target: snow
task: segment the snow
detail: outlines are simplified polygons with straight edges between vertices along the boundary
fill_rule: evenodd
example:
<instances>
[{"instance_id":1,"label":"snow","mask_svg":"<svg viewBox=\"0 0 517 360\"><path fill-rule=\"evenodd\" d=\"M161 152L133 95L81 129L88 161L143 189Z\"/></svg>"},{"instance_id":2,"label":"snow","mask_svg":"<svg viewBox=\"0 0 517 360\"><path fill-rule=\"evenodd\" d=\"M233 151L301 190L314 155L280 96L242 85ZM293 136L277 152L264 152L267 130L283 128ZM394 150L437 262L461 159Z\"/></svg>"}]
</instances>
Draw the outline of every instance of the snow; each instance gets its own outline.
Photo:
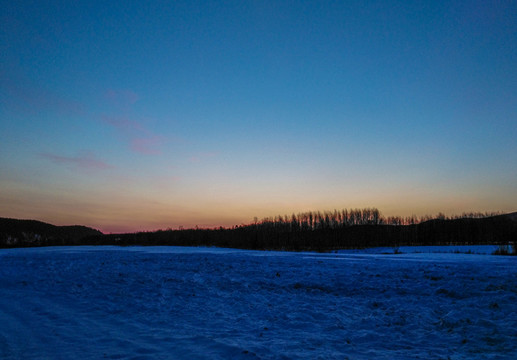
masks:
<instances>
[{"instance_id":1,"label":"snow","mask_svg":"<svg viewBox=\"0 0 517 360\"><path fill-rule=\"evenodd\" d=\"M331 359L517 359L517 257L485 255L493 248L464 248L462 253L446 247L398 249L403 254L393 254L393 249L371 249L363 251L340 251L336 253L298 253L249 251L213 248L84 246L0 250L0 359Z\"/></svg>"}]
</instances>

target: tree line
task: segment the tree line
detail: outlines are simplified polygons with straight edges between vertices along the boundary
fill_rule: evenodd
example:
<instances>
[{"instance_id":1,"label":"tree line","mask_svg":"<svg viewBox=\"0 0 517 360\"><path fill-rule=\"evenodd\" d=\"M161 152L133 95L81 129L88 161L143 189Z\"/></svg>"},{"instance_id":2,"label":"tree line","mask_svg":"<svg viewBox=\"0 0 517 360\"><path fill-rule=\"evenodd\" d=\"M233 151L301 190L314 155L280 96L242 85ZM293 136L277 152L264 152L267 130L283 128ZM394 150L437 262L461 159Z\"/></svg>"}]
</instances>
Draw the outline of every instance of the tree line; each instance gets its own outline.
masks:
<instances>
[{"instance_id":1,"label":"tree line","mask_svg":"<svg viewBox=\"0 0 517 360\"><path fill-rule=\"evenodd\" d=\"M443 245L509 244L517 240L517 222L515 216L474 213L450 217L440 214L432 218L427 216L402 218L396 217L384 218L376 208L307 212L285 216L277 216L260 220L256 219L251 223L230 228L166 230L128 234L114 234L86 239L93 244L138 245L212 246L247 249L301 251L327 251L356 248Z\"/></svg>"},{"instance_id":2,"label":"tree line","mask_svg":"<svg viewBox=\"0 0 517 360\"><path fill-rule=\"evenodd\" d=\"M499 215L501 213L489 212L482 213L478 212L462 213L461 215L447 216L441 212L435 216L426 215L419 217L413 215L405 217L395 216L384 217L377 208L359 208L328 211L304 212L296 214L271 217L267 217L258 222L256 218L252 225L271 226L279 228L283 228L287 227L291 230L305 230L336 229L358 225L413 225L436 219L441 220L466 219L478 219L491 217Z\"/></svg>"}]
</instances>

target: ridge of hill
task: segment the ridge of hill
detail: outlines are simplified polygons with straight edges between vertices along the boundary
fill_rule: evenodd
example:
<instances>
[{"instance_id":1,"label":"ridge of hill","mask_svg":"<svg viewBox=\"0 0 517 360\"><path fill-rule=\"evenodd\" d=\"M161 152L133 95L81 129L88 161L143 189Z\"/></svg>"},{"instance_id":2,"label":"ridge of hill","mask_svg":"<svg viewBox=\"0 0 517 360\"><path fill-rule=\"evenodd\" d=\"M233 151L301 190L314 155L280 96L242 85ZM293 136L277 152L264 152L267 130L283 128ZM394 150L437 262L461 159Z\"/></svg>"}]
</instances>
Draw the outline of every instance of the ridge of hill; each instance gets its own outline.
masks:
<instances>
[{"instance_id":1,"label":"ridge of hill","mask_svg":"<svg viewBox=\"0 0 517 360\"><path fill-rule=\"evenodd\" d=\"M512 212L514 213L504 214L506 215L502 215L500 216L504 216L508 218L509 218L509 219L517 222L517 212Z\"/></svg>"},{"instance_id":2,"label":"ridge of hill","mask_svg":"<svg viewBox=\"0 0 517 360\"><path fill-rule=\"evenodd\" d=\"M0 218L0 247L14 247L37 246L62 245L75 245L80 244L82 240L88 237L104 235L98 230L80 225L62 226L58 226L35 220L26 220L7 218Z\"/></svg>"}]
</instances>

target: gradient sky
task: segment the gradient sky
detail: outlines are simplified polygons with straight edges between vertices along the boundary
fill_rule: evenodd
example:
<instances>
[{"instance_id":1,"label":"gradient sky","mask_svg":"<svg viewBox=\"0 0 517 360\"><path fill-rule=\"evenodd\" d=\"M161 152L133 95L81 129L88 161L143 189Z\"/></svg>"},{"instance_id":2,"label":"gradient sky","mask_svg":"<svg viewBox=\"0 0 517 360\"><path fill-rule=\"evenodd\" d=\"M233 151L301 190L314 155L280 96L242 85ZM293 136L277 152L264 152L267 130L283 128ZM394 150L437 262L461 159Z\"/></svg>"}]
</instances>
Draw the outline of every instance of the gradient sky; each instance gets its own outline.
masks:
<instances>
[{"instance_id":1,"label":"gradient sky","mask_svg":"<svg viewBox=\"0 0 517 360\"><path fill-rule=\"evenodd\" d=\"M384 215L458 214L467 211L517 211L517 1L101 1L0 1L0 217L37 219L59 225L82 224L108 232L150 230L162 228L228 226L251 222L253 218L311 210L328 210L357 207L378 207Z\"/></svg>"}]
</instances>

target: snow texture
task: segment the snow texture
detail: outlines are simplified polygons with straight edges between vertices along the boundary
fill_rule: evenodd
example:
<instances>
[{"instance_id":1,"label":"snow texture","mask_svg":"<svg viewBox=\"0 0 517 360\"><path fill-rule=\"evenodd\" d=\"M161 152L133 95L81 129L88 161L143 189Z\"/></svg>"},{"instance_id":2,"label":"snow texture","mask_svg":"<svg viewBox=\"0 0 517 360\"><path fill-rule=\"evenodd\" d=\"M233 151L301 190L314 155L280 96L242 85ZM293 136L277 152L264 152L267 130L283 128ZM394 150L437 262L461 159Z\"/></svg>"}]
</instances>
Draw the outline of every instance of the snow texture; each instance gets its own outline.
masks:
<instances>
[{"instance_id":1,"label":"snow texture","mask_svg":"<svg viewBox=\"0 0 517 360\"><path fill-rule=\"evenodd\" d=\"M446 248L421 249L410 254L407 248L400 248L401 254L394 254L394 249L375 249L322 254L248 251L225 249L162 247L60 247L0 250L0 359L353 359L517 359L517 278L516 257L456 253ZM471 247L473 253L491 252L494 248Z\"/></svg>"}]
</instances>

